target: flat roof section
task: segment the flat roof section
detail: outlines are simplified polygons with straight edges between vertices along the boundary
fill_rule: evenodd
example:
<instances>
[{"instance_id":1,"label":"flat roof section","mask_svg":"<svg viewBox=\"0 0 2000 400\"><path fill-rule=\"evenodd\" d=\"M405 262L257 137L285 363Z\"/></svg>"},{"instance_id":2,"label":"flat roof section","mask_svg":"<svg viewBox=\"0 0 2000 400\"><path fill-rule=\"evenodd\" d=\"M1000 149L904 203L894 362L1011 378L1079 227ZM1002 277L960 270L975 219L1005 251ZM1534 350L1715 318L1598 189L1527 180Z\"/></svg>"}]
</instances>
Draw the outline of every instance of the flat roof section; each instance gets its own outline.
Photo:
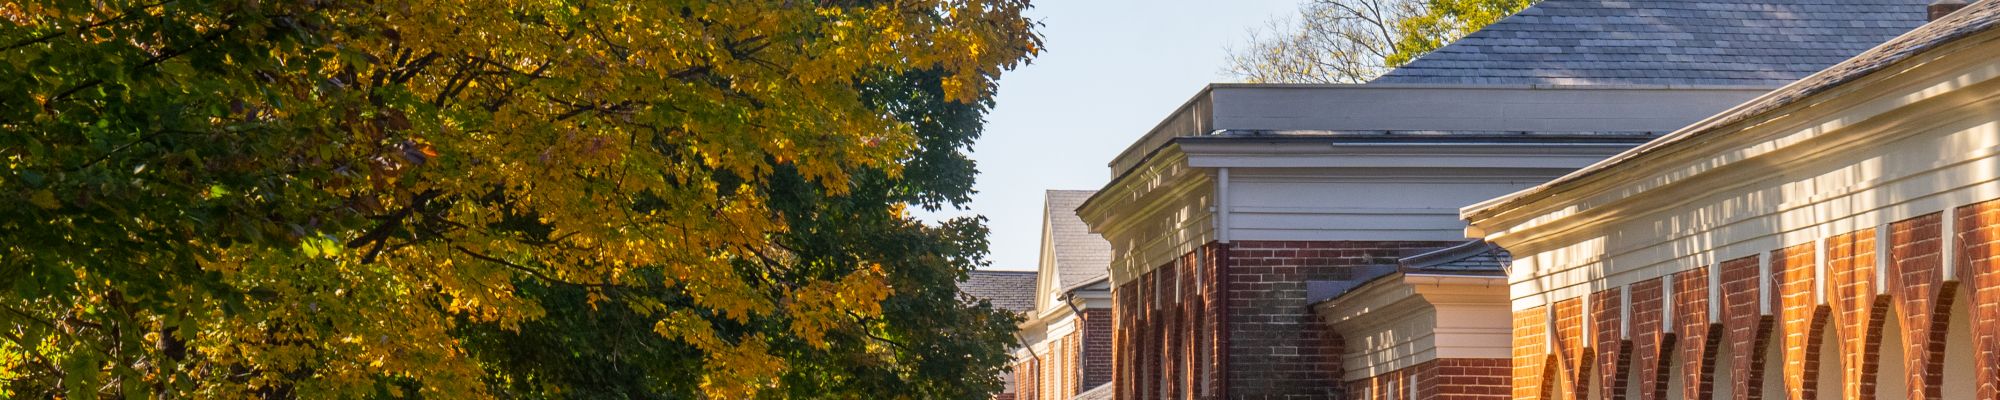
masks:
<instances>
[{"instance_id":1,"label":"flat roof section","mask_svg":"<svg viewBox=\"0 0 2000 400\"><path fill-rule=\"evenodd\" d=\"M1382 85L1210 84L1109 163L1114 179L1135 167L1176 138L1194 137L1270 139L1276 137L1345 137L1390 140L1455 140L1470 137L1501 138L1528 143L1603 140L1606 136L1651 138L1673 131L1769 91L1767 87L1736 86L1700 87L1658 85L1596 86L1515 86Z\"/></svg>"}]
</instances>

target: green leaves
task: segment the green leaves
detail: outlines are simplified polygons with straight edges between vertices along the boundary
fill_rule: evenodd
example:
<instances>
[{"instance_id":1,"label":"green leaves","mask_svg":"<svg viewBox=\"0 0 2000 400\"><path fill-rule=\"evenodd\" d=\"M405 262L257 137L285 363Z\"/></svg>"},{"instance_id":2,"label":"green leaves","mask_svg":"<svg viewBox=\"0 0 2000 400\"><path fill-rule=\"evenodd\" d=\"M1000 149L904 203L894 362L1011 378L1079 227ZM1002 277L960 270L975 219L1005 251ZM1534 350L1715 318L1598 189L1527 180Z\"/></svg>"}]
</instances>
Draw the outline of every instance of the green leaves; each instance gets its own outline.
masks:
<instances>
[{"instance_id":1,"label":"green leaves","mask_svg":"<svg viewBox=\"0 0 2000 400\"><path fill-rule=\"evenodd\" d=\"M981 242L907 221L898 210L904 202L934 207L964 200L972 172L964 154L997 74L1031 55L1039 41L1017 0L867 2L801 6L793 2L665 2L611 3L458 1L31 0L0 5L0 199L23 205L0 211L0 305L20 318L0 320L0 333L38 324L60 335L0 338L0 370L23 373L0 381L0 392L19 397L347 398L377 396L484 399L502 392L571 393L599 384L537 362L483 362L472 357L520 356L488 343L532 343L560 348L579 362L642 370L613 376L646 381L616 390L659 390L715 398L769 397L829 358L897 369L936 355L894 352L885 340L920 340L935 327L894 318L979 318L949 293L951 273L976 265ZM619 310L616 324L592 325L571 316ZM959 394L991 388L973 378ZM958 349L999 353L981 342ZM671 319L670 336L650 329Z\"/></svg>"}]
</instances>

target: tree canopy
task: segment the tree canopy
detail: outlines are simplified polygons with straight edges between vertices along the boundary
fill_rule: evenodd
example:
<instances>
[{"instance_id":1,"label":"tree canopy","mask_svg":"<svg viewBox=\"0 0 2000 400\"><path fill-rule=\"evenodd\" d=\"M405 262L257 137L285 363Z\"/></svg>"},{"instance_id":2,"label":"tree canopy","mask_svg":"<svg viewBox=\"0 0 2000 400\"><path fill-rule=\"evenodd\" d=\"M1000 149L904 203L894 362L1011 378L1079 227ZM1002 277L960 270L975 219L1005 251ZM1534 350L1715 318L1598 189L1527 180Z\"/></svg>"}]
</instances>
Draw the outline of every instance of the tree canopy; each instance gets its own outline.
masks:
<instances>
[{"instance_id":1,"label":"tree canopy","mask_svg":"<svg viewBox=\"0 0 2000 400\"><path fill-rule=\"evenodd\" d=\"M1248 46L1232 50L1227 73L1245 81L1257 83L1363 83L1529 6L1537 0L1308 0L1295 18L1275 21L1263 30L1254 32Z\"/></svg>"},{"instance_id":2,"label":"tree canopy","mask_svg":"<svg viewBox=\"0 0 2000 400\"><path fill-rule=\"evenodd\" d=\"M933 208L965 201L972 165L962 157L999 74L1032 56L1040 44L1024 0L659 2L358 0L27 0L0 4L0 148L0 198L17 205L0 213L0 394L11 397L316 398L397 397L451 398L633 396L747 398L798 390L896 389L915 397L955 397L990 388L1012 320L958 297L951 285L984 254L984 230L976 219L921 225L903 213L906 204ZM587 368L641 367L616 376ZM958 376L922 376L933 365Z\"/></svg>"}]
</instances>

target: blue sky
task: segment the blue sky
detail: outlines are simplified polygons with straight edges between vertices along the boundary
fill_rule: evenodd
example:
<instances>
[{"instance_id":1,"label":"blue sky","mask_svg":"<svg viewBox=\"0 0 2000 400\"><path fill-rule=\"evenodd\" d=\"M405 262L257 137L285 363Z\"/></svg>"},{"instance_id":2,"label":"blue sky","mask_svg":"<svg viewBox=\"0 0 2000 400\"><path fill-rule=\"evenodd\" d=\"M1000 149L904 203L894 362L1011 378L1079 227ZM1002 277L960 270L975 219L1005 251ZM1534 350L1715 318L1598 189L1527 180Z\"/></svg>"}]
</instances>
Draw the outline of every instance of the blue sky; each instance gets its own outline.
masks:
<instances>
[{"instance_id":1,"label":"blue sky","mask_svg":"<svg viewBox=\"0 0 2000 400\"><path fill-rule=\"evenodd\" d=\"M1004 75L982 139L973 148L981 172L970 211L944 212L942 216L981 214L990 218L993 269L1034 269L1038 258L1042 195L1046 189L1098 189L1109 180L1108 161L1208 83L1231 80L1223 71L1228 46L1242 47L1251 29L1262 27L1271 19L1293 16L1301 0L1196 1L1192 0L1044 0L1029 13L1045 24L1046 51L1031 64Z\"/></svg>"}]
</instances>

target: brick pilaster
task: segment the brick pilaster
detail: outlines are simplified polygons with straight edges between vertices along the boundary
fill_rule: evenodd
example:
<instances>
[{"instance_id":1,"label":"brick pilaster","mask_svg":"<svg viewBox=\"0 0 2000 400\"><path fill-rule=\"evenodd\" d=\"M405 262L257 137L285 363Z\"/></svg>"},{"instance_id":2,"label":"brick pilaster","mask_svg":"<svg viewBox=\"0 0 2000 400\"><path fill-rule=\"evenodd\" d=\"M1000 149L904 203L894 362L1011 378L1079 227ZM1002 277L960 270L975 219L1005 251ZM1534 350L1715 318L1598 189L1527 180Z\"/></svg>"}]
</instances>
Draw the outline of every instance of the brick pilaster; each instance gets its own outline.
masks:
<instances>
[{"instance_id":1,"label":"brick pilaster","mask_svg":"<svg viewBox=\"0 0 2000 400\"><path fill-rule=\"evenodd\" d=\"M1931 214L1891 224L1888 257L1888 283L1898 298L1895 305L1901 318L1902 332L1886 333L1902 335L1904 360L1886 360L1882 362L1904 362L1909 393L1880 393L1883 398L1907 397L1912 400L1938 399L1941 394L1946 326L1950 302L1941 300L1945 282L1942 269L1942 214Z\"/></svg>"},{"instance_id":2,"label":"brick pilaster","mask_svg":"<svg viewBox=\"0 0 2000 400\"><path fill-rule=\"evenodd\" d=\"M1631 384L1638 385L1640 398L1635 400L1657 400L1665 398L1665 382L1671 370L1666 364L1677 343L1664 330L1668 322L1665 312L1666 296L1664 289L1664 278L1655 278L1635 283L1630 286L1631 312L1632 319L1633 359L1632 367L1638 380Z\"/></svg>"},{"instance_id":3,"label":"brick pilaster","mask_svg":"<svg viewBox=\"0 0 2000 400\"><path fill-rule=\"evenodd\" d=\"M1819 368L1821 335L1830 334L1821 329L1828 309L1819 305L1815 294L1816 244L1805 244L1773 252L1771 268L1778 311L1783 322L1782 327L1785 364L1783 381L1765 377L1767 382L1786 384L1790 398L1800 400L1816 400Z\"/></svg>"},{"instance_id":4,"label":"brick pilaster","mask_svg":"<svg viewBox=\"0 0 2000 400\"><path fill-rule=\"evenodd\" d=\"M1875 230L1871 228L1832 237L1827 240L1827 301L1830 305L1840 344L1839 355L1843 361L1842 392L1840 398L1847 399L1870 400L1875 398L1875 377L1878 367L1874 362L1879 354L1880 332L1888 300L1877 294L1875 278Z\"/></svg>"},{"instance_id":5,"label":"brick pilaster","mask_svg":"<svg viewBox=\"0 0 2000 400\"><path fill-rule=\"evenodd\" d=\"M1549 390L1544 387L1546 378L1553 376L1547 344L1547 335L1549 331L1548 310L1543 305L1529 309L1516 311L1513 317L1511 376L1512 397L1516 399L1544 399Z\"/></svg>"},{"instance_id":6,"label":"brick pilaster","mask_svg":"<svg viewBox=\"0 0 2000 400\"><path fill-rule=\"evenodd\" d=\"M1609 400L1623 400L1625 396L1624 388L1627 383L1629 361L1632 351L1632 341L1626 340L1622 329L1622 314L1624 306L1621 289L1616 287L1592 293L1590 299L1589 323L1592 339L1595 376L1604 392L1597 394L1598 398Z\"/></svg>"},{"instance_id":7,"label":"brick pilaster","mask_svg":"<svg viewBox=\"0 0 2000 400\"><path fill-rule=\"evenodd\" d=\"M1584 341L1584 309L1581 297L1556 302L1554 308L1555 318L1554 325L1556 349L1556 355L1559 362L1557 369L1568 386L1557 388L1555 399L1576 400L1582 397L1578 394L1588 391L1585 377L1592 363L1589 348Z\"/></svg>"},{"instance_id":8,"label":"brick pilaster","mask_svg":"<svg viewBox=\"0 0 2000 400\"><path fill-rule=\"evenodd\" d=\"M1681 365L1671 366L1673 373L1681 374L1684 392L1679 394L1668 393L1669 398L1694 399L1710 399L1713 389L1711 378L1714 365L1714 348L1720 338L1718 326L1712 322L1709 307L1709 278L1710 268L1702 267L1673 274L1670 278L1674 280L1674 293L1670 294L1673 302L1673 315L1667 317L1674 323L1677 340L1676 348L1682 360Z\"/></svg>"},{"instance_id":9,"label":"brick pilaster","mask_svg":"<svg viewBox=\"0 0 2000 400\"><path fill-rule=\"evenodd\" d=\"M1977 397L1984 399L2000 398L2000 199L1958 208L1955 213L1957 232L1956 251L1961 280L1970 284L1972 292L1971 326L1975 353L1975 380L1978 384Z\"/></svg>"},{"instance_id":10,"label":"brick pilaster","mask_svg":"<svg viewBox=\"0 0 2000 400\"><path fill-rule=\"evenodd\" d=\"M1721 294L1725 337L1721 345L1730 346L1730 360L1715 360L1718 364L1713 368L1729 368L1733 379L1729 382L1713 382L1712 385L1731 385L1734 400L1761 400L1764 381L1779 382L1779 377L1764 377L1767 348L1775 321L1761 311L1763 277L1760 272L1761 266L1758 255L1722 262L1718 271L1721 275Z\"/></svg>"}]
</instances>

